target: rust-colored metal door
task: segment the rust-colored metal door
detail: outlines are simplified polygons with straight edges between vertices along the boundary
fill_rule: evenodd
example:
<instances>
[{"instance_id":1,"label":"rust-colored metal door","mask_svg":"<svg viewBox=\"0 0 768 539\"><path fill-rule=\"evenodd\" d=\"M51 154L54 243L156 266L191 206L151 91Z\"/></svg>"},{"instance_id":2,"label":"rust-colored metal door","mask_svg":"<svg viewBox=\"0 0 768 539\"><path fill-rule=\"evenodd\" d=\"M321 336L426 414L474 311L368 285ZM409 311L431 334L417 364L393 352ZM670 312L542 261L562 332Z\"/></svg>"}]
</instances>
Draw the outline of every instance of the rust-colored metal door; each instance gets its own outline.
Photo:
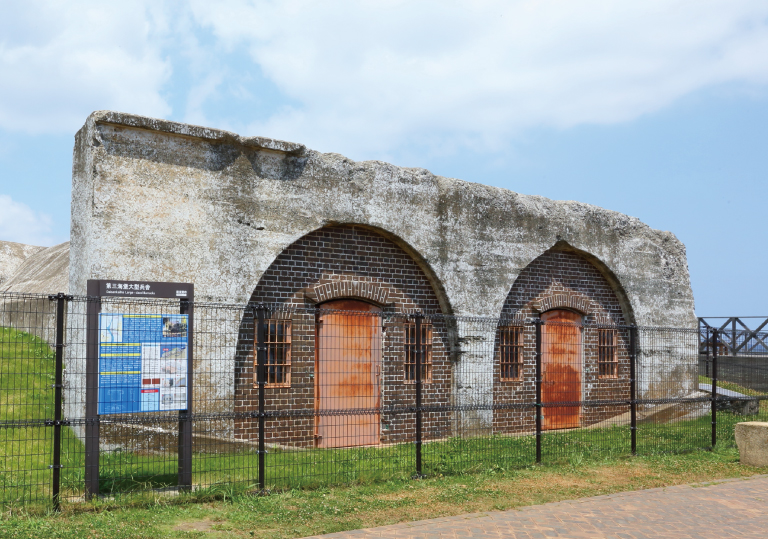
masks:
<instances>
[{"instance_id":1,"label":"rust-colored metal door","mask_svg":"<svg viewBox=\"0 0 768 539\"><path fill-rule=\"evenodd\" d=\"M380 376L382 327L379 307L363 302L354 300L338 300L322 304L317 327L316 394L316 407L319 413L316 420L316 438L318 447L343 447L378 444L380 440L380 414L376 411L380 404ZM357 414L348 411L359 410Z\"/></svg>"},{"instance_id":2,"label":"rust-colored metal door","mask_svg":"<svg viewBox=\"0 0 768 539\"><path fill-rule=\"evenodd\" d=\"M541 318L545 323L542 327L542 403L549 404L564 402L580 402L582 395L582 369L581 316L574 312L562 310L553 310L542 314ZM567 406L543 406L542 429L559 429L580 427L581 408L579 404Z\"/></svg>"}]
</instances>

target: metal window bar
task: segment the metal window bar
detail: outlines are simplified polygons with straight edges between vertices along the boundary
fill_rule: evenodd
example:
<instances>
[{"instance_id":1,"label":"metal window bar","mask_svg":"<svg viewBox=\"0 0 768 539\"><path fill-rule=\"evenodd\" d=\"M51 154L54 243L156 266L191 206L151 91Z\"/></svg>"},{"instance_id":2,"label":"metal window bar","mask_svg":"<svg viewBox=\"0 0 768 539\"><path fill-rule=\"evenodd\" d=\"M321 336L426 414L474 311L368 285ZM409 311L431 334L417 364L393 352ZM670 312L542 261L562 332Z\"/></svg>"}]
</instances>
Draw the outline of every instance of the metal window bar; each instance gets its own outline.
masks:
<instances>
[{"instance_id":1,"label":"metal window bar","mask_svg":"<svg viewBox=\"0 0 768 539\"><path fill-rule=\"evenodd\" d=\"M598 369L600 378L616 378L618 374L617 339L617 330L610 328L598 328Z\"/></svg>"},{"instance_id":2,"label":"metal window bar","mask_svg":"<svg viewBox=\"0 0 768 539\"><path fill-rule=\"evenodd\" d=\"M405 341L405 350L404 369L406 381L416 382L417 378L416 369L418 351L420 350L422 355L421 360L420 377L421 383L429 383L432 379L432 325L428 322L422 322L419 332L417 334L417 326L415 321L406 321L404 325ZM420 342L420 349L417 343L417 338Z\"/></svg>"},{"instance_id":3,"label":"metal window bar","mask_svg":"<svg viewBox=\"0 0 768 539\"><path fill-rule=\"evenodd\" d=\"M266 352L265 381L269 387L291 387L291 320L269 319L265 321L265 347ZM254 387L258 387L258 382L256 374L257 357L254 356Z\"/></svg>"},{"instance_id":4,"label":"metal window bar","mask_svg":"<svg viewBox=\"0 0 768 539\"><path fill-rule=\"evenodd\" d=\"M512 381L521 379L523 369L523 351L524 347L522 326L503 326L499 328L499 352L500 376L502 381Z\"/></svg>"}]
</instances>

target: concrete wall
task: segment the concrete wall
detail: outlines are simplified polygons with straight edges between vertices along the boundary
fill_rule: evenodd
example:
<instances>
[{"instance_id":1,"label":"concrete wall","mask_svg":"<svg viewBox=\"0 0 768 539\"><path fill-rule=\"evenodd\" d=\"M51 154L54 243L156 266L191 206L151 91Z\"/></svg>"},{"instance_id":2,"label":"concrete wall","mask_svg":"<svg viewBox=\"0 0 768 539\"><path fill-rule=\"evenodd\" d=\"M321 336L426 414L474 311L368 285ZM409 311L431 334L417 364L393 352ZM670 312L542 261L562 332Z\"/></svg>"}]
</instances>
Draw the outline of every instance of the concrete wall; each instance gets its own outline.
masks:
<instances>
[{"instance_id":1,"label":"concrete wall","mask_svg":"<svg viewBox=\"0 0 768 539\"><path fill-rule=\"evenodd\" d=\"M286 247L313 230L335 223L352 223L368 226L397 243L416 260L432 283L444 312L459 315L497 317L517 277L530 262L556 244L583 254L602 272L624 304L626 321L640 325L696 327L685 249L672 233L651 229L637 219L587 204L518 194L508 190L436 176L423 169L404 168L377 161L355 162L337 154L322 154L296 144L102 110L91 115L76 136L73 169L70 293L85 294L87 280L99 278L194 282L198 300L246 303L266 269ZM221 398L232 393L232 376L220 379ZM472 359L487 364L491 373L492 356Z\"/></svg>"},{"instance_id":2,"label":"concrete wall","mask_svg":"<svg viewBox=\"0 0 768 539\"><path fill-rule=\"evenodd\" d=\"M77 135L73 173L71 293L84 294L87 278L125 278L194 281L199 300L245 302L269 265L283 249L307 233L330 223L357 223L377 227L399 239L438 282L434 283L443 293L444 310L460 315L497 316L516 277L530 262L560 240L593 256L616 278L627 295L637 324L695 327L696 321L684 247L672 233L654 230L634 218L587 204L517 194L503 189L436 176L423 169L403 168L380 162L355 162L336 154L319 154L300 145L257 138L246 138L222 131L111 112L93 113Z\"/></svg>"}]
</instances>

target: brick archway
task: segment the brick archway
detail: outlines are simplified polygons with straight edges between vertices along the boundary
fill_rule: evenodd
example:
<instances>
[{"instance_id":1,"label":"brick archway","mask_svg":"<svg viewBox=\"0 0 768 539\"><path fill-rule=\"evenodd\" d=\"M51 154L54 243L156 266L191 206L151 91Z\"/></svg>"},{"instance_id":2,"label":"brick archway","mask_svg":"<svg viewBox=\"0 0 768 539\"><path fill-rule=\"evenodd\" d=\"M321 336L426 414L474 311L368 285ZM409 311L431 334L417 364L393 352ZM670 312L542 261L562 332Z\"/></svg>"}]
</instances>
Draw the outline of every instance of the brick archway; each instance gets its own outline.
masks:
<instances>
[{"instance_id":1,"label":"brick archway","mask_svg":"<svg viewBox=\"0 0 768 539\"><path fill-rule=\"evenodd\" d=\"M427 313L446 313L447 302L441 285L428 267L419 261L415 252L383 233L364 226L346 224L327 226L309 233L284 249L262 275L250 298L250 302L259 303L310 306L333 299L346 298L366 299L396 312L410 312L418 310Z\"/></svg>"},{"instance_id":2,"label":"brick archway","mask_svg":"<svg viewBox=\"0 0 768 539\"><path fill-rule=\"evenodd\" d=\"M285 330L281 350L290 348L290 358L278 358L286 375L277 383L267 383L265 399L268 410L290 411L289 415L277 419L266 429L269 443L308 447L401 442L406 439L414 428L413 417L386 411L414 405L415 386L408 376L405 354L407 329L412 323L406 313L444 314L440 287L413 255L394 240L368 227L353 225L333 225L316 230L297 240L283 250L263 274L250 299L252 303L281 306L276 311ZM342 329L363 330L362 326L380 332L376 365L381 409L365 417L366 436L351 441L341 426L346 425L333 410L334 428L326 429L326 422L315 419L329 414L328 401L322 398L332 385L324 362L332 361L341 364L353 347L359 347L363 341L351 339ZM423 389L423 403L447 405L451 398L452 368L448 326L441 317L431 322L430 380ZM254 382L253 321L245 316L241 328L235 370L235 402L237 412L251 413L257 404L258 389ZM370 324L344 322L339 316L324 314L321 306L342 303L357 303L361 300L380 307ZM436 415L424 419L423 428L448 435L452 424L450 416ZM235 437L250 440L254 435L253 421L247 417L235 422ZM360 311L347 315L352 322L365 318ZM329 338L339 337L329 346Z\"/></svg>"},{"instance_id":3,"label":"brick archway","mask_svg":"<svg viewBox=\"0 0 768 539\"><path fill-rule=\"evenodd\" d=\"M573 250L565 250L553 248L540 255L521 271L510 290L502 309L502 316L506 318L523 319L537 316L541 313L556 308L572 309L583 314L586 322L623 325L629 323L634 318L628 306L616 292L615 287L598 267L590 260Z\"/></svg>"},{"instance_id":4,"label":"brick archway","mask_svg":"<svg viewBox=\"0 0 768 539\"><path fill-rule=\"evenodd\" d=\"M623 401L629 397L629 371L628 332L625 326L633 320L627 304L616 290L617 286L592 259L562 244L543 253L521 271L510 290L502 309L502 319L515 329L516 344L521 342L518 377L503 376L498 359L494 365L494 403L535 402L535 385L536 359L534 351L535 331L532 325L523 323L527 318L547 318L546 313L567 312L579 313L580 328L564 327L558 333L556 324L551 331L542 328L542 362L558 357L555 362L573 364L572 374L555 374L549 381L544 373L542 382L557 385L550 389L550 416L544 428L572 428L593 424L624 412L622 405L582 406L581 400ZM531 431L535 425L535 412L508 411L501 407L494 411L494 431L507 433ZM601 331L610 332L615 343L615 376L601 377L599 367L599 346ZM497 335L496 358L500 357L500 339ZM500 326L508 335L513 331Z\"/></svg>"}]
</instances>

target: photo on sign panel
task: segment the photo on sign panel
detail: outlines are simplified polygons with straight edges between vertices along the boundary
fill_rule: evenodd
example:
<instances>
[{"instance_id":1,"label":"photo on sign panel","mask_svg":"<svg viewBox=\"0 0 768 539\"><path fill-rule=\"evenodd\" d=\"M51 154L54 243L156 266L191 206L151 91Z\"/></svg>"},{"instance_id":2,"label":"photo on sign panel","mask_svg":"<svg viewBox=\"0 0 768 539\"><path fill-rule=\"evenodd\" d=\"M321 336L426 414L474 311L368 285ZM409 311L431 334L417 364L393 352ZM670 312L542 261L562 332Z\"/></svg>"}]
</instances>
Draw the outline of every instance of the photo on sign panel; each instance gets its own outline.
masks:
<instances>
[{"instance_id":1,"label":"photo on sign panel","mask_svg":"<svg viewBox=\"0 0 768 539\"><path fill-rule=\"evenodd\" d=\"M178 316L171 316L163 317L163 338L187 338L187 318L184 314Z\"/></svg>"},{"instance_id":2,"label":"photo on sign panel","mask_svg":"<svg viewBox=\"0 0 768 539\"><path fill-rule=\"evenodd\" d=\"M123 342L122 337L123 316L120 314L101 314L100 319L101 330L100 333L100 343L118 343Z\"/></svg>"}]
</instances>

